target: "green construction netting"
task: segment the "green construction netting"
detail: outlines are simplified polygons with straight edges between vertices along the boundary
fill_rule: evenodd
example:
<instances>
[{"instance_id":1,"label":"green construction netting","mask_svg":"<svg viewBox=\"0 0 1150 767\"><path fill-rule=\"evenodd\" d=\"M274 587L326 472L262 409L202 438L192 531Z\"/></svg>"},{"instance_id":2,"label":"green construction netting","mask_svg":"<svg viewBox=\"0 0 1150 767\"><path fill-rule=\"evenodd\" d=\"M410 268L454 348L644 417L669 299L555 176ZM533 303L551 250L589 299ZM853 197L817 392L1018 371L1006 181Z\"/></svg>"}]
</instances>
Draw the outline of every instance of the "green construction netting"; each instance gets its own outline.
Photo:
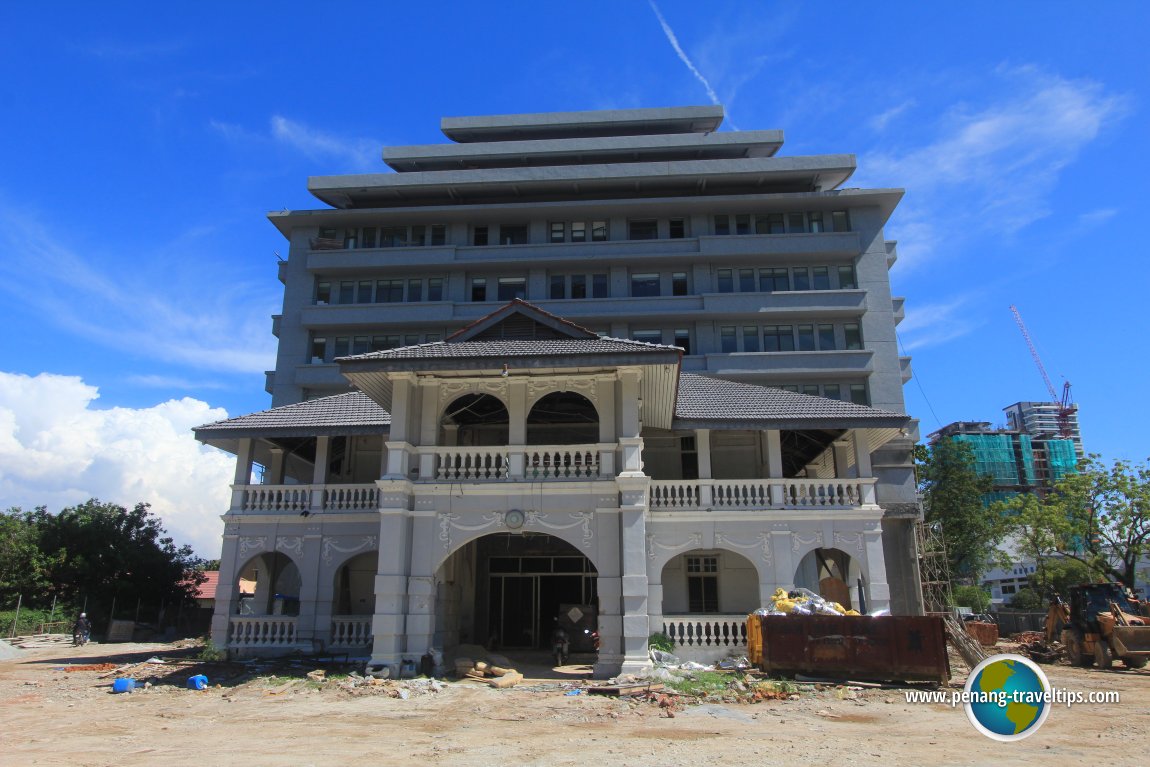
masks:
<instances>
[{"instance_id":1,"label":"green construction netting","mask_svg":"<svg viewBox=\"0 0 1150 767\"><path fill-rule=\"evenodd\" d=\"M1048 467L1051 482L1055 482L1068 475L1076 473L1077 457L1074 442L1070 440L1050 440L1045 443Z\"/></svg>"},{"instance_id":2,"label":"green construction netting","mask_svg":"<svg viewBox=\"0 0 1150 767\"><path fill-rule=\"evenodd\" d=\"M1016 453L1013 436L1008 434L979 434L975 435L956 435L954 439L969 444L974 454L976 471L980 474L992 476L995 485L1034 485L1035 479L1033 454L1028 435L1021 435L1020 452ZM1021 452L1022 466L1018 464Z\"/></svg>"}]
</instances>

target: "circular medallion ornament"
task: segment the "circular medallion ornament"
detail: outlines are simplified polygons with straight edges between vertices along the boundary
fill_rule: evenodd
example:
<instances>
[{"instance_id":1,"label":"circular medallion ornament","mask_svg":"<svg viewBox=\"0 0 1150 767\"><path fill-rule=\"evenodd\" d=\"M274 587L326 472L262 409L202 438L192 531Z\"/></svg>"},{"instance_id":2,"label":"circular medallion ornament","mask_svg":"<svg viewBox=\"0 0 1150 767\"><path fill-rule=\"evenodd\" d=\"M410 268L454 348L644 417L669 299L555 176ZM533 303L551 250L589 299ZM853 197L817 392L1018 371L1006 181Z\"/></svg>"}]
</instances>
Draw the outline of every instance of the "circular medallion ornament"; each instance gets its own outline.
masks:
<instances>
[{"instance_id":1,"label":"circular medallion ornament","mask_svg":"<svg viewBox=\"0 0 1150 767\"><path fill-rule=\"evenodd\" d=\"M518 509L510 509L504 515L504 525L510 529L518 529L522 527L525 522L525 516L524 512Z\"/></svg>"}]
</instances>

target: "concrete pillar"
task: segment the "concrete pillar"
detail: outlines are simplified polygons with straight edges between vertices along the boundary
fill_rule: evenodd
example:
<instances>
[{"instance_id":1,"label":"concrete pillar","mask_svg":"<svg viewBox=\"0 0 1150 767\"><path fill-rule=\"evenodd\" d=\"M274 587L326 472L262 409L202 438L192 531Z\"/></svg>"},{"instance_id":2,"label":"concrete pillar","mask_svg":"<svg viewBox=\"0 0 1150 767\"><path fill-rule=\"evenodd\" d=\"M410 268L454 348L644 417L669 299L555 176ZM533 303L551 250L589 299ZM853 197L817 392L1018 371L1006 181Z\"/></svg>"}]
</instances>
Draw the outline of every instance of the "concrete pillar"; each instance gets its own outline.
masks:
<instances>
[{"instance_id":1,"label":"concrete pillar","mask_svg":"<svg viewBox=\"0 0 1150 767\"><path fill-rule=\"evenodd\" d=\"M270 447L271 461L267 468L268 484L276 485L280 485L284 483L285 466L285 449L278 447Z\"/></svg>"},{"instance_id":2,"label":"concrete pillar","mask_svg":"<svg viewBox=\"0 0 1150 767\"><path fill-rule=\"evenodd\" d=\"M210 630L211 640L214 646L221 649L227 647L228 629L230 617L236 612L236 597L239 569L244 564L238 561L238 534L225 531L221 555L220 572Z\"/></svg>"},{"instance_id":3,"label":"concrete pillar","mask_svg":"<svg viewBox=\"0 0 1150 767\"><path fill-rule=\"evenodd\" d=\"M890 588L887 580L885 558L881 528L876 526L876 529L863 532L864 548L866 559L864 567L860 568L864 573L864 584L867 597L867 612L883 609L889 609L891 605L890 596Z\"/></svg>"},{"instance_id":4,"label":"concrete pillar","mask_svg":"<svg viewBox=\"0 0 1150 767\"><path fill-rule=\"evenodd\" d=\"M249 438L241 438L239 441L233 483L231 510L242 510L247 486L250 486L253 458L253 440Z\"/></svg>"},{"instance_id":5,"label":"concrete pillar","mask_svg":"<svg viewBox=\"0 0 1150 767\"><path fill-rule=\"evenodd\" d=\"M700 482L700 508L707 509L713 505L713 486L711 482L712 474L710 437L711 429L695 429L698 470L698 475Z\"/></svg>"},{"instance_id":6,"label":"concrete pillar","mask_svg":"<svg viewBox=\"0 0 1150 767\"><path fill-rule=\"evenodd\" d=\"M293 561L298 569L301 579L301 587L299 595L299 613L297 621L297 642L306 646L310 641L313 651L322 651L330 639L330 616L331 612L330 597L332 586L328 583L326 602L320 595L325 591L320 576L320 557L321 537L318 533L303 536L302 546Z\"/></svg>"},{"instance_id":7,"label":"concrete pillar","mask_svg":"<svg viewBox=\"0 0 1150 767\"><path fill-rule=\"evenodd\" d=\"M599 443L604 446L600 452L600 476L605 478L614 477L616 473L616 432L615 383L613 379L602 378L596 381L597 403L597 412L599 420Z\"/></svg>"},{"instance_id":8,"label":"concrete pillar","mask_svg":"<svg viewBox=\"0 0 1150 767\"><path fill-rule=\"evenodd\" d=\"M651 632L648 610L649 588L647 572L646 543L646 529L647 503L650 481L647 477L626 478L621 476L618 481L621 492L620 517L620 541L622 620L622 673L633 673L649 665L647 643Z\"/></svg>"},{"instance_id":9,"label":"concrete pillar","mask_svg":"<svg viewBox=\"0 0 1150 767\"><path fill-rule=\"evenodd\" d=\"M526 433L528 412L527 403L527 379L513 377L508 380L508 405L509 425L508 444L510 448L508 472L511 479L523 479L526 474L526 460L523 447L527 441Z\"/></svg>"},{"instance_id":10,"label":"concrete pillar","mask_svg":"<svg viewBox=\"0 0 1150 767\"><path fill-rule=\"evenodd\" d=\"M409 547L411 539L409 529L411 520L404 509L382 509L380 515L379 556L375 581L376 604L372 622L374 639L371 664L391 667L393 676L398 674L399 666L405 652Z\"/></svg>"},{"instance_id":11,"label":"concrete pillar","mask_svg":"<svg viewBox=\"0 0 1150 767\"><path fill-rule=\"evenodd\" d=\"M420 431L417 444L422 447L433 446L437 444L439 415L438 410L438 382L433 380L422 380L420 387ZM430 479L434 477L435 471L436 456L429 452L421 452L419 456L419 476L423 479Z\"/></svg>"},{"instance_id":12,"label":"concrete pillar","mask_svg":"<svg viewBox=\"0 0 1150 767\"><path fill-rule=\"evenodd\" d=\"M618 403L619 441L622 452L622 470L619 477L634 477L643 476L641 426L641 397L640 393L641 371L634 369L622 369L620 373L620 394Z\"/></svg>"},{"instance_id":13,"label":"concrete pillar","mask_svg":"<svg viewBox=\"0 0 1150 767\"><path fill-rule=\"evenodd\" d=\"M874 474L871 461L871 455L868 443L866 431L861 429L854 429L851 434L854 450L857 477L861 479L873 478ZM876 505L875 488L874 483L868 483L862 486L861 501L863 505Z\"/></svg>"},{"instance_id":14,"label":"concrete pillar","mask_svg":"<svg viewBox=\"0 0 1150 767\"><path fill-rule=\"evenodd\" d=\"M325 490L330 451L330 436L316 436L316 445L315 462L313 466L311 501L311 511L322 511L324 505L323 498Z\"/></svg>"},{"instance_id":15,"label":"concrete pillar","mask_svg":"<svg viewBox=\"0 0 1150 767\"><path fill-rule=\"evenodd\" d=\"M792 549L792 531L771 531L772 560L774 569L774 576L776 587L781 587L789 591L794 588L796 569ZM765 600L771 595L765 594L761 596Z\"/></svg>"},{"instance_id":16,"label":"concrete pillar","mask_svg":"<svg viewBox=\"0 0 1150 767\"><path fill-rule=\"evenodd\" d=\"M783 479L783 473L781 443L781 432L777 430L766 430L765 435L765 447L767 454L767 478L779 480ZM772 482L769 487L771 506L780 509L784 504L784 489L780 482Z\"/></svg>"},{"instance_id":17,"label":"concrete pillar","mask_svg":"<svg viewBox=\"0 0 1150 767\"><path fill-rule=\"evenodd\" d=\"M435 544L435 516L422 516L412 519L410 527L411 539L410 550L412 554L410 572L407 581L407 599L405 629L406 636L405 657L416 661L431 648L435 631L436 593L434 574L431 568L431 553Z\"/></svg>"}]
</instances>

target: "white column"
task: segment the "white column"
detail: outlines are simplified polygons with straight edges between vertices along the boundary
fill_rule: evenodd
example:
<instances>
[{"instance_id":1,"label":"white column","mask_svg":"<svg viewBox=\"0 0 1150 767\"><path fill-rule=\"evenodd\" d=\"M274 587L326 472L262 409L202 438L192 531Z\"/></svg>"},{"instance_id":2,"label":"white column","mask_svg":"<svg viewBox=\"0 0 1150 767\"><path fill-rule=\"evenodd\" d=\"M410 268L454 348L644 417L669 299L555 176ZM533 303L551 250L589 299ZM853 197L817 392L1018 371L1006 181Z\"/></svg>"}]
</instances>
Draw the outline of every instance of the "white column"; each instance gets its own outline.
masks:
<instances>
[{"instance_id":1,"label":"white column","mask_svg":"<svg viewBox=\"0 0 1150 767\"><path fill-rule=\"evenodd\" d=\"M237 561L238 553L238 533L225 530L221 555L220 573L210 631L212 644L218 648L226 648L230 618L235 610L234 600L236 595L239 569L244 563Z\"/></svg>"},{"instance_id":2,"label":"white column","mask_svg":"<svg viewBox=\"0 0 1150 767\"><path fill-rule=\"evenodd\" d=\"M853 443L855 457L857 478L868 479L873 477L873 470L871 462L871 454L869 448L866 431L861 429L854 429L851 434ZM874 484L868 483L862 486L861 500L863 505L874 505L876 502Z\"/></svg>"},{"instance_id":3,"label":"white column","mask_svg":"<svg viewBox=\"0 0 1150 767\"><path fill-rule=\"evenodd\" d=\"M644 476L634 477L620 476L617 480L621 493L620 516L620 540L622 616L622 646L623 656L622 673L633 673L649 665L647 642L651 632L648 611L649 588L647 572L646 541L646 518L650 479Z\"/></svg>"},{"instance_id":4,"label":"white column","mask_svg":"<svg viewBox=\"0 0 1150 767\"><path fill-rule=\"evenodd\" d=\"M253 446L253 440L249 438L240 438L238 446L235 471L234 476L231 509L236 511L242 510L244 495L251 481Z\"/></svg>"},{"instance_id":5,"label":"white column","mask_svg":"<svg viewBox=\"0 0 1150 767\"><path fill-rule=\"evenodd\" d=\"M387 469L385 479L408 479L410 456L410 431L408 427L412 397L411 392L414 376L395 376L393 380L392 411L392 419L389 436L389 440L385 443L388 455Z\"/></svg>"},{"instance_id":6,"label":"white column","mask_svg":"<svg viewBox=\"0 0 1150 767\"><path fill-rule=\"evenodd\" d=\"M316 436L316 445L315 462L313 466L311 505L312 511L323 511L323 497L327 480L327 470L330 452L330 436Z\"/></svg>"},{"instance_id":7,"label":"white column","mask_svg":"<svg viewBox=\"0 0 1150 767\"><path fill-rule=\"evenodd\" d=\"M527 407L527 379L513 377L508 380L508 404L509 426L508 444L509 448L509 477L515 479L522 479L526 473L526 462L524 448L527 440L526 433L528 412Z\"/></svg>"},{"instance_id":8,"label":"white column","mask_svg":"<svg viewBox=\"0 0 1150 767\"><path fill-rule=\"evenodd\" d=\"M375 583L376 605L372 623L373 629L373 646L371 664L390 667L393 677L398 675L399 666L405 651L408 574L406 566L410 541L409 527L411 520L404 509L381 509L380 518L379 555Z\"/></svg>"},{"instance_id":9,"label":"white column","mask_svg":"<svg viewBox=\"0 0 1150 767\"><path fill-rule=\"evenodd\" d=\"M418 445L426 447L436 445L438 438L438 381L425 379L421 382L419 402L420 406L420 431ZM435 474L435 455L426 452L419 455L419 476L423 479L432 479Z\"/></svg>"},{"instance_id":10,"label":"white column","mask_svg":"<svg viewBox=\"0 0 1150 767\"><path fill-rule=\"evenodd\" d=\"M619 372L620 380L619 414L620 430L619 441L623 454L623 465L619 477L643 476L641 426L640 414L641 402L640 393L641 371L634 369L624 369Z\"/></svg>"},{"instance_id":11,"label":"white column","mask_svg":"<svg viewBox=\"0 0 1150 767\"><path fill-rule=\"evenodd\" d=\"M698 468L698 475L700 482L700 507L705 509L711 507L713 503L713 486L711 482L712 476L710 437L711 429L696 429L695 433Z\"/></svg>"},{"instance_id":12,"label":"white column","mask_svg":"<svg viewBox=\"0 0 1150 767\"><path fill-rule=\"evenodd\" d=\"M600 451L600 477L614 477L616 473L616 437L615 380L606 378L597 379L595 384L597 392L597 407L599 422L599 443L604 446Z\"/></svg>"},{"instance_id":13,"label":"white column","mask_svg":"<svg viewBox=\"0 0 1150 767\"><path fill-rule=\"evenodd\" d=\"M781 432L777 430L766 430L765 435L765 445L767 452L767 459L768 479L781 480L783 476L781 441ZM784 489L781 482L772 482L769 486L770 499L772 507L782 507L784 503Z\"/></svg>"},{"instance_id":14,"label":"white column","mask_svg":"<svg viewBox=\"0 0 1150 767\"><path fill-rule=\"evenodd\" d=\"M839 440L832 443L832 453L834 464L835 478L848 478L850 475L849 470L850 456L850 452L853 446L851 441L843 440Z\"/></svg>"},{"instance_id":15,"label":"white column","mask_svg":"<svg viewBox=\"0 0 1150 767\"><path fill-rule=\"evenodd\" d=\"M284 480L285 466L285 449L278 447L270 447L271 460L271 464L268 468L268 484L277 485L283 484Z\"/></svg>"}]
</instances>

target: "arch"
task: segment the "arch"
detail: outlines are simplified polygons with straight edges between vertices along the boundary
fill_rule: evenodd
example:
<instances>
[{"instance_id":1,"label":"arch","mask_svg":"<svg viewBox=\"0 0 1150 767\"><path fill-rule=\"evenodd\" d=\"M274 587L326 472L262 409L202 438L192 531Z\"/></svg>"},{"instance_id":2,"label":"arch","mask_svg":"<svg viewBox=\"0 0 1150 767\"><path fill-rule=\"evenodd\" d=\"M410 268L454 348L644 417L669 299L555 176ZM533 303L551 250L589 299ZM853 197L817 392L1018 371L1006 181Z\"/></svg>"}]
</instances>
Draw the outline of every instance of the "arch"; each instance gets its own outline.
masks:
<instances>
[{"instance_id":1,"label":"arch","mask_svg":"<svg viewBox=\"0 0 1150 767\"><path fill-rule=\"evenodd\" d=\"M302 585L302 580L298 566L290 557L281 552L264 552L253 557L240 569L234 585L236 612L242 615L278 615L293 616L299 614L299 598Z\"/></svg>"},{"instance_id":2,"label":"arch","mask_svg":"<svg viewBox=\"0 0 1150 767\"><path fill-rule=\"evenodd\" d=\"M445 407L439 421L439 444L450 446L495 446L508 444L509 434L509 414L506 404L497 396L487 393L469 393L458 397Z\"/></svg>"},{"instance_id":3,"label":"arch","mask_svg":"<svg viewBox=\"0 0 1150 767\"><path fill-rule=\"evenodd\" d=\"M599 442L599 415L594 405L587 397L572 391L555 391L544 395L534 402L527 415L526 428L526 441L528 445L552 445L593 444Z\"/></svg>"},{"instance_id":4,"label":"arch","mask_svg":"<svg viewBox=\"0 0 1150 767\"><path fill-rule=\"evenodd\" d=\"M476 536L455 548L435 569L436 605L434 645L448 648L461 644L480 644L496 650L544 650L558 618L572 637L572 649L576 652L593 651L589 633L597 628L599 572L585 551L556 536L544 533L497 533Z\"/></svg>"},{"instance_id":5,"label":"arch","mask_svg":"<svg viewBox=\"0 0 1150 767\"><path fill-rule=\"evenodd\" d=\"M668 558L661 568L660 578L663 596L662 611L664 615L687 614L746 614L760 607L760 576L757 565L742 554L731 550L715 548L711 549L696 549L676 554Z\"/></svg>"},{"instance_id":6,"label":"arch","mask_svg":"<svg viewBox=\"0 0 1150 767\"><path fill-rule=\"evenodd\" d=\"M794 581L796 587L808 589L831 601L838 602L848 609L858 609L858 585L862 572L859 560L836 548L814 548L806 553L800 561L796 569Z\"/></svg>"},{"instance_id":7,"label":"arch","mask_svg":"<svg viewBox=\"0 0 1150 767\"><path fill-rule=\"evenodd\" d=\"M378 551L372 550L350 556L336 568L332 574L333 582L332 614L337 615L373 615L375 611L375 578L378 568Z\"/></svg>"}]
</instances>

